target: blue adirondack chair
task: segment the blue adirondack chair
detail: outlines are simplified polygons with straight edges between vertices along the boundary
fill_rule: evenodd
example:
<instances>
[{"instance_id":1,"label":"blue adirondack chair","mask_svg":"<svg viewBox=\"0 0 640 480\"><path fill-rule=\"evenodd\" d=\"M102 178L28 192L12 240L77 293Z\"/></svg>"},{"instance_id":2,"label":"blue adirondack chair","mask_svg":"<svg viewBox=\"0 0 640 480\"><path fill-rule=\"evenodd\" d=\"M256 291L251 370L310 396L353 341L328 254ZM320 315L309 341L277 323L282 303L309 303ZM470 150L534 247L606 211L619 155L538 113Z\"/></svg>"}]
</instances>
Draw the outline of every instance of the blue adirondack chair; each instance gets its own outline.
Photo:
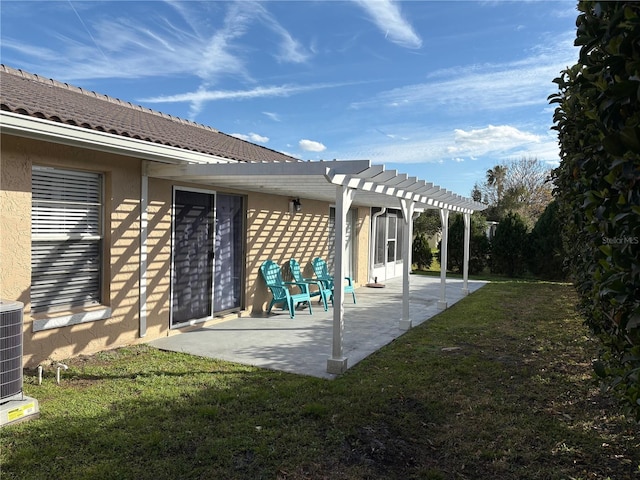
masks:
<instances>
[{"instance_id":1,"label":"blue adirondack chair","mask_svg":"<svg viewBox=\"0 0 640 480\"><path fill-rule=\"evenodd\" d=\"M333 306L333 294L331 289L327 289L321 281L310 278L304 278L301 271L299 263L296 259L292 258L289 262L289 268L294 281L298 284L305 285L309 293L310 297L320 296L320 301L322 301L325 311L328 311L328 300L330 300ZM314 285L318 288L311 291L310 285Z\"/></svg>"},{"instance_id":2,"label":"blue adirondack chair","mask_svg":"<svg viewBox=\"0 0 640 480\"><path fill-rule=\"evenodd\" d=\"M317 257L312 260L312 266L317 280L321 281L327 289L333 291L334 287L334 277L329 274L327 264L323 259ZM344 286L344 293L349 293L352 295L354 304L356 303L355 291L352 278L347 276L344 277L347 282Z\"/></svg>"},{"instance_id":3,"label":"blue adirondack chair","mask_svg":"<svg viewBox=\"0 0 640 480\"><path fill-rule=\"evenodd\" d=\"M309 313L312 314L311 299L308 290L308 285L298 284L295 282L285 282L282 278L280 266L271 260L267 260L261 265L260 270L265 282L272 294L272 298L268 310L269 314L274 305L281 304L283 309L288 309L291 318L295 318L295 309L298 304L306 302L309 307ZM300 293L291 293L288 286L296 286L300 291Z\"/></svg>"}]
</instances>

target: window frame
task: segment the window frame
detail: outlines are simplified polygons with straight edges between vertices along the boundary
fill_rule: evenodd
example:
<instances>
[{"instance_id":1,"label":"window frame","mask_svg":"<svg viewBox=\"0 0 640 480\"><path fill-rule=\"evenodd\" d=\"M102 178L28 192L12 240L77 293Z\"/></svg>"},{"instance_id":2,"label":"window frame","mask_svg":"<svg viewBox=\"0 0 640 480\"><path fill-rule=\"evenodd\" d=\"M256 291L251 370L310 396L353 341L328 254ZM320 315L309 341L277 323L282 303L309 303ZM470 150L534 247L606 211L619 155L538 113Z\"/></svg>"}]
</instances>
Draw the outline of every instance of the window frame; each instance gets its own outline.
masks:
<instances>
[{"instance_id":1,"label":"window frame","mask_svg":"<svg viewBox=\"0 0 640 480\"><path fill-rule=\"evenodd\" d=\"M31 311L36 317L34 321L34 331L55 328L107 318L111 317L111 309L102 305L105 293L103 287L105 271L105 173L54 166L32 165L31 244ZM58 280L47 287L47 279L55 268L59 268ZM78 286L76 290L69 289L64 293L60 293L60 284ZM75 262L87 253L88 257L84 265ZM41 298L34 302L34 289ZM62 297L58 302L52 302L53 297ZM74 278L76 275L83 276L85 280ZM55 258L48 250L56 251ZM64 281L65 277L76 281Z\"/></svg>"}]
</instances>

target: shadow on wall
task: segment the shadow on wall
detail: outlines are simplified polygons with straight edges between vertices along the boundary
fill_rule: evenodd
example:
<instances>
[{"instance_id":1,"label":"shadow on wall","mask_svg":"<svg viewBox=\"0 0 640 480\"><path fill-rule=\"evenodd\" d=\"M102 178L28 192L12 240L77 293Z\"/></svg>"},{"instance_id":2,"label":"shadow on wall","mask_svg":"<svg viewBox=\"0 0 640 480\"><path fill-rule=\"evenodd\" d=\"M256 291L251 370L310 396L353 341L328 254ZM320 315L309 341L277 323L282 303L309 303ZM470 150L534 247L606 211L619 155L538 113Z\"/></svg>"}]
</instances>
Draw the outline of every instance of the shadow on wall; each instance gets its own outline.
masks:
<instances>
[{"instance_id":1,"label":"shadow on wall","mask_svg":"<svg viewBox=\"0 0 640 480\"><path fill-rule=\"evenodd\" d=\"M270 294L259 272L260 265L267 260L273 260L283 268L283 274L288 275L288 260L296 257L305 276L312 276L310 262L315 256L327 256L328 234L328 217L329 209L327 204L303 199L304 205L303 211L293 214L289 213L287 197L282 197L276 202L270 201L271 209L249 208L247 215L248 222L247 243L247 273L248 291L247 306L255 312L265 312Z\"/></svg>"},{"instance_id":2,"label":"shadow on wall","mask_svg":"<svg viewBox=\"0 0 640 480\"><path fill-rule=\"evenodd\" d=\"M124 199L104 211L111 212L107 217L105 224L110 227L110 235L105 237L105 242L111 246L103 261L104 269L104 278L109 279L103 290L103 305L110 306L112 310L110 318L54 329L32 332L32 322L25 321L24 336L24 366L35 366L44 362L63 359L82 354L87 354L125 344L133 343L138 339L139 323L139 262L140 246L139 201L135 199ZM30 291L26 290L20 298L30 299ZM37 317L38 313L31 315Z\"/></svg>"}]
</instances>

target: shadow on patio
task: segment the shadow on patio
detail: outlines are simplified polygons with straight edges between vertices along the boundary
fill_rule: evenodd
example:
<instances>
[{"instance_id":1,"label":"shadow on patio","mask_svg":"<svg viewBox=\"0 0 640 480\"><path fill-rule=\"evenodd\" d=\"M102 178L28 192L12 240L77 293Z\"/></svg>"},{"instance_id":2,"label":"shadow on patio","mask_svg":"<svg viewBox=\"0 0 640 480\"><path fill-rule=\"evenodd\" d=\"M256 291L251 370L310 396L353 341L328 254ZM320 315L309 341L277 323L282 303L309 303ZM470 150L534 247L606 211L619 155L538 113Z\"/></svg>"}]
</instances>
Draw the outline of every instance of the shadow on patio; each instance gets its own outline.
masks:
<instances>
[{"instance_id":1,"label":"shadow on patio","mask_svg":"<svg viewBox=\"0 0 640 480\"><path fill-rule=\"evenodd\" d=\"M331 356L333 311L331 307L326 313L314 298L313 315L309 315L307 308L297 310L295 318L291 319L287 311L273 309L271 315L244 316L195 330L150 341L149 345L164 350L180 352L281 371L331 379L337 376L327 373L327 359ZM402 278L396 278L386 282L385 288L375 288L361 287L356 290L358 304L353 304L350 295L344 298L344 328L343 351L350 367L406 332L398 327L402 316ZM439 298L440 278L412 275L410 293L410 318L414 327L424 322L438 313L437 302ZM462 280L447 279L446 297L449 307L462 298ZM471 293L487 283L478 281L468 281L468 288Z\"/></svg>"}]
</instances>

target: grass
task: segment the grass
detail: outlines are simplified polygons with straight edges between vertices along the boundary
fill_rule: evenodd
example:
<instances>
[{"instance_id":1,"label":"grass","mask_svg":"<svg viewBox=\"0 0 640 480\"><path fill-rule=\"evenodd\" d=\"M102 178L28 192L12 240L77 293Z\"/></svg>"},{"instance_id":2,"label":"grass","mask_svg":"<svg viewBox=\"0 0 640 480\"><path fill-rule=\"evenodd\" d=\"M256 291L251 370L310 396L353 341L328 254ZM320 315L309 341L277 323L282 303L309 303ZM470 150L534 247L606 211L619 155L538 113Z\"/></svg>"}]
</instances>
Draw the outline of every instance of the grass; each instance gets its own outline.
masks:
<instances>
[{"instance_id":1,"label":"grass","mask_svg":"<svg viewBox=\"0 0 640 480\"><path fill-rule=\"evenodd\" d=\"M142 345L69 360L60 385L56 385L51 372L40 387L31 371L25 375L25 391L40 401L41 419L3 428L0 432L1 480L18 479L422 479L640 479L640 428L621 417L614 402L592 384L590 363L597 350L572 308L575 297L569 285L526 281L493 282L364 360L336 380L329 381L156 350Z\"/></svg>"}]
</instances>

